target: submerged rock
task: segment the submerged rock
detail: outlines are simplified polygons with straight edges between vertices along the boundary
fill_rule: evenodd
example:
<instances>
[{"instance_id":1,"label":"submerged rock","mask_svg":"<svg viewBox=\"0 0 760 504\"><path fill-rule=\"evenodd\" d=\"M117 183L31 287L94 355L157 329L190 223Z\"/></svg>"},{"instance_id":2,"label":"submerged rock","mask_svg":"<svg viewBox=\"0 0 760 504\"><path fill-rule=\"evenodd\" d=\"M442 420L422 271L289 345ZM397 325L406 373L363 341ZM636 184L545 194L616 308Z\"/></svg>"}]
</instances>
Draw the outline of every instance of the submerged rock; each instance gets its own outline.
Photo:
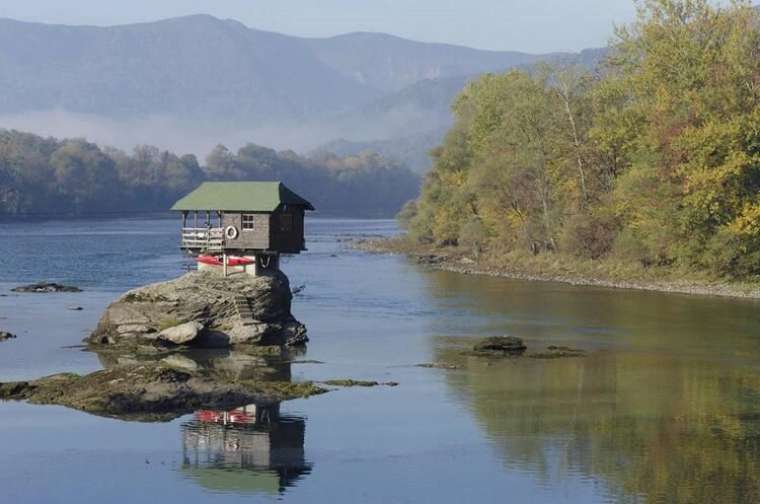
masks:
<instances>
[{"instance_id":1,"label":"submerged rock","mask_svg":"<svg viewBox=\"0 0 760 504\"><path fill-rule=\"evenodd\" d=\"M544 351L531 351L526 353L527 347L521 338L506 336L504 337L492 337L482 340L475 345L471 351L462 352L462 355L484 357L525 357L535 359L553 359L564 358L583 357L587 354L584 350L563 346L550 345Z\"/></svg>"},{"instance_id":2,"label":"submerged rock","mask_svg":"<svg viewBox=\"0 0 760 504\"><path fill-rule=\"evenodd\" d=\"M259 277L236 275L225 278L211 272L191 272L173 280L142 287L128 292L108 306L96 329L87 340L91 345L136 345L161 342L177 345L211 348L244 344L265 345L299 345L308 341L305 326L296 320L291 313L292 295L287 277L281 272Z\"/></svg>"},{"instance_id":3,"label":"submerged rock","mask_svg":"<svg viewBox=\"0 0 760 504\"><path fill-rule=\"evenodd\" d=\"M499 336L497 337L490 337L483 340L474 345L473 350L475 353L490 354L522 354L527 348L522 339L512 336Z\"/></svg>"},{"instance_id":4,"label":"submerged rock","mask_svg":"<svg viewBox=\"0 0 760 504\"><path fill-rule=\"evenodd\" d=\"M433 363L423 363L415 365L415 367L430 369L436 369L457 370L462 368L462 365L457 364L442 362L435 362Z\"/></svg>"},{"instance_id":5,"label":"submerged rock","mask_svg":"<svg viewBox=\"0 0 760 504\"><path fill-rule=\"evenodd\" d=\"M165 365L171 368L185 370L193 371L197 371L201 368L198 363L194 360L185 356L178 354L173 354L160 360Z\"/></svg>"},{"instance_id":6,"label":"submerged rock","mask_svg":"<svg viewBox=\"0 0 760 504\"><path fill-rule=\"evenodd\" d=\"M167 421L199 409L228 409L247 404L275 404L281 401L323 393L327 391L311 382L294 383L289 381L289 373L281 379L279 374L269 376L252 373L236 375L223 368L202 365L190 358L178 354L161 360L144 362L126 360L109 368L83 376L67 373L50 376L31 381L0 383L0 400L24 400L31 403L61 405L98 415L138 421Z\"/></svg>"},{"instance_id":7,"label":"submerged rock","mask_svg":"<svg viewBox=\"0 0 760 504\"><path fill-rule=\"evenodd\" d=\"M52 282L41 282L37 283L18 287L12 289L12 292L23 293L48 293L71 292L82 292L82 290L77 287L64 285Z\"/></svg>"},{"instance_id":8,"label":"submerged rock","mask_svg":"<svg viewBox=\"0 0 760 504\"><path fill-rule=\"evenodd\" d=\"M306 287L305 283L292 289L292 293L293 295L297 295L303 292Z\"/></svg>"},{"instance_id":9,"label":"submerged rock","mask_svg":"<svg viewBox=\"0 0 760 504\"><path fill-rule=\"evenodd\" d=\"M395 387L399 385L397 382L383 382L362 380L346 379L333 379L331 380L327 380L321 383L332 386L347 387L369 387L384 386Z\"/></svg>"},{"instance_id":10,"label":"submerged rock","mask_svg":"<svg viewBox=\"0 0 760 504\"><path fill-rule=\"evenodd\" d=\"M0 331L0 341L4 341L10 339L15 339L16 335L6 331Z\"/></svg>"},{"instance_id":11,"label":"submerged rock","mask_svg":"<svg viewBox=\"0 0 760 504\"><path fill-rule=\"evenodd\" d=\"M586 356L586 352L584 350L563 346L558 346L552 345L547 347L546 351L532 353L528 354L528 357L536 359L553 359L573 357L582 357Z\"/></svg>"}]
</instances>

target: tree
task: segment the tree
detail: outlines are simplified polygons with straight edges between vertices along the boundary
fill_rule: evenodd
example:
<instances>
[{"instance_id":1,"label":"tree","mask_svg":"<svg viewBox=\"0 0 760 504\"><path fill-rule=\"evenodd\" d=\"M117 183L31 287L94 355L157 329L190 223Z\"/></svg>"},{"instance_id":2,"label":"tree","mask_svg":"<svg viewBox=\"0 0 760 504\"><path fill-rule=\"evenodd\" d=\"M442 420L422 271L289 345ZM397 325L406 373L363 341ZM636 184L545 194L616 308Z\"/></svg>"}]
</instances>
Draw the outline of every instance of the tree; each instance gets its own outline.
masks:
<instances>
[{"instance_id":1,"label":"tree","mask_svg":"<svg viewBox=\"0 0 760 504\"><path fill-rule=\"evenodd\" d=\"M69 201L68 210L81 213L89 204L101 205L106 209L111 209L113 200L109 196L109 190L117 184L117 176L113 160L104 155L96 145L80 140L72 140L63 143L51 156L50 162L59 191Z\"/></svg>"},{"instance_id":2,"label":"tree","mask_svg":"<svg viewBox=\"0 0 760 504\"><path fill-rule=\"evenodd\" d=\"M485 237L485 250L543 253L566 252L593 259L612 259L637 262L645 266L680 266L740 277L760 273L760 181L760 16L749 2L737 0L724 8L714 7L706 0L645 0L640 3L637 22L619 29L608 60L594 76L575 67L551 68L541 64L527 71L512 71L502 75L486 75L466 86L453 106L455 123L440 147L435 150L433 171L429 174L409 225L410 234L419 240L458 246L465 234Z\"/></svg>"}]
</instances>

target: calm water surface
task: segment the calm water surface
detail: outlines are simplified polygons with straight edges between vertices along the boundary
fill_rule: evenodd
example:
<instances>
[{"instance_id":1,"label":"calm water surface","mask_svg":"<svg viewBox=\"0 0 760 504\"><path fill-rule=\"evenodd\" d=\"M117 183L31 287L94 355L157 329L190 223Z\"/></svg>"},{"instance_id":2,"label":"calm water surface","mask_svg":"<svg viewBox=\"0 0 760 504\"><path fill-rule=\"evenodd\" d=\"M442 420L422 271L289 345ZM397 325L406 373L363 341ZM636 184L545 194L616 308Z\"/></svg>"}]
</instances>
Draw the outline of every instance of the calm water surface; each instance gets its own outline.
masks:
<instances>
[{"instance_id":1,"label":"calm water surface","mask_svg":"<svg viewBox=\"0 0 760 504\"><path fill-rule=\"evenodd\" d=\"M343 239L355 235L395 233L393 221L308 220L309 252L282 264L293 285L306 285L294 303L294 314L308 326L312 342L301 359L320 360L325 364L291 364L281 371L296 381L346 377L400 382L397 388L343 389L310 399L230 412L200 412L166 423L141 423L101 418L59 407L0 402L0 502L27 503L84 502L225 502L229 501L348 502L760 502L760 304L750 301L611 290L473 277L424 270L399 257L365 254L344 248ZM0 381L33 378L60 371L89 372L111 363L76 346L96 323L104 306L126 289L180 275L188 265L177 250L178 222L160 218L0 224L0 328L20 334L18 339L0 344ZM489 361L460 354L477 337L506 333L520 335L535 350L553 343L583 348L591 353L583 359ZM9 292L14 285L40 280L58 280L86 288L81 294L17 295ZM203 364L240 370L240 355L228 351ZM413 364L448 360L462 365L458 370L422 369Z\"/></svg>"}]
</instances>

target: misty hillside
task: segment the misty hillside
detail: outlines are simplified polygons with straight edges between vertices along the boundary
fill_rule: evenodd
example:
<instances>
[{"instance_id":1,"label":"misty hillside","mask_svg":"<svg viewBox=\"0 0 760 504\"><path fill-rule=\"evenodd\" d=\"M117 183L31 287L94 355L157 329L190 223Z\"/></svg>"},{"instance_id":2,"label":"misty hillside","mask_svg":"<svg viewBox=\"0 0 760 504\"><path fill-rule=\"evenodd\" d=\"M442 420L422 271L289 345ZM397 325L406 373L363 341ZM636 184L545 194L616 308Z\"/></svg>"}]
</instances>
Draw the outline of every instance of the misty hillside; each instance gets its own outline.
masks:
<instances>
[{"instance_id":1,"label":"misty hillside","mask_svg":"<svg viewBox=\"0 0 760 504\"><path fill-rule=\"evenodd\" d=\"M479 74L470 75L422 80L334 118L333 122L340 126L335 131L339 138L328 142L316 148L316 152L329 151L342 155L353 155L369 150L377 152L387 158L402 162L417 173L425 173L432 163L427 152L441 143L447 130L452 124L451 105L468 81L475 79ZM548 57L546 61L577 64L589 68L596 67L607 53L606 49L592 49L573 55L556 55ZM363 124L362 132L365 138L352 137L352 126L356 124ZM529 64L515 66L519 68L528 68Z\"/></svg>"},{"instance_id":2,"label":"misty hillside","mask_svg":"<svg viewBox=\"0 0 760 504\"><path fill-rule=\"evenodd\" d=\"M561 55L533 55L519 52L478 50L454 45L416 42L390 35L377 33L353 33L324 39L310 39L306 41L321 61L346 77L376 89L386 92L398 91L422 80L465 76L503 70L515 66L529 64L548 57L556 57Z\"/></svg>"},{"instance_id":3,"label":"misty hillside","mask_svg":"<svg viewBox=\"0 0 760 504\"><path fill-rule=\"evenodd\" d=\"M462 76L436 79L425 79L353 110L329 118L333 128L333 139L313 149L318 152L330 151L340 155L357 154L367 150L375 151L386 157L403 163L419 174L425 172L430 166L429 150L441 142L446 131L451 125L451 104L470 78ZM355 125L362 125L360 133L356 132Z\"/></svg>"},{"instance_id":4,"label":"misty hillside","mask_svg":"<svg viewBox=\"0 0 760 504\"><path fill-rule=\"evenodd\" d=\"M281 149L311 150L337 139L364 145L378 144L407 153L397 159L412 162L417 171L424 171L427 145L440 141L440 133L451 124L449 105L466 81L484 72L495 72L544 60L588 63L598 60L597 53L533 55L515 52L484 51L457 46L416 42L385 34L355 33L323 39L308 39L251 29L238 22L198 15L146 23L109 27L47 25L0 18L0 127L21 129L52 136L84 136L96 142L129 149L138 144L148 144L203 155L220 142L237 148L251 141ZM423 145L410 145L410 138L427 138Z\"/></svg>"},{"instance_id":5,"label":"misty hillside","mask_svg":"<svg viewBox=\"0 0 760 504\"><path fill-rule=\"evenodd\" d=\"M423 173L429 169L431 162L428 152L439 145L447 130L446 126L439 129L390 139L370 141L352 141L340 138L327 143L314 150L310 155L315 156L332 153L338 156L356 156L372 152L376 153L384 158L402 163L415 173Z\"/></svg>"},{"instance_id":6,"label":"misty hillside","mask_svg":"<svg viewBox=\"0 0 760 504\"><path fill-rule=\"evenodd\" d=\"M472 75L432 79L424 79L353 110L346 114L343 119L349 118L348 123L363 121L367 122L374 121L381 124L392 124L396 132L400 127L405 134L433 129L439 127L450 120L450 106ZM394 118L409 119L407 124L393 124Z\"/></svg>"},{"instance_id":7,"label":"misty hillside","mask_svg":"<svg viewBox=\"0 0 760 504\"><path fill-rule=\"evenodd\" d=\"M0 20L0 87L0 114L51 108L110 116L130 116L153 113L173 114L198 118L233 118L241 121L303 116L358 104L378 96L370 88L345 77L321 62L311 50L297 39L250 29L235 21L222 21L209 16L194 16L151 23L103 28L59 26Z\"/></svg>"},{"instance_id":8,"label":"misty hillside","mask_svg":"<svg viewBox=\"0 0 760 504\"><path fill-rule=\"evenodd\" d=\"M47 25L0 19L0 83L4 91L0 97L0 114L52 108L110 116L127 116L169 113L201 118L233 118L244 123L258 120L308 118L320 113L341 111L372 102L388 93L399 91L422 80L471 75L531 63L544 57L513 52L483 51L449 45L421 43L381 34L356 33L325 39L304 39L247 28L239 22L199 15L146 23L109 27Z\"/></svg>"}]
</instances>

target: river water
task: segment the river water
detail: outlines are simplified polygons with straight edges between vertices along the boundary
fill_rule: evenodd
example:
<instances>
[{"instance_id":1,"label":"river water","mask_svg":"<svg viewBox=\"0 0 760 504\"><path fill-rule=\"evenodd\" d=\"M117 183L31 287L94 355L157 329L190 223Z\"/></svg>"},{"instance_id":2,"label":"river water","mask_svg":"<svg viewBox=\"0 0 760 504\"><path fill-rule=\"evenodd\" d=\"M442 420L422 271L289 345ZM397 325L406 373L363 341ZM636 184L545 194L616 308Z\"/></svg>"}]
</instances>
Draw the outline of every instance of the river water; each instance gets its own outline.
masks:
<instances>
[{"instance_id":1,"label":"river water","mask_svg":"<svg viewBox=\"0 0 760 504\"><path fill-rule=\"evenodd\" d=\"M311 342L301 359L324 362L292 364L288 372L294 381L349 378L399 382L399 387L350 388L265 409L248 408L232 412L200 412L166 423L142 423L103 418L59 407L0 402L0 503L100 502L402 502L694 502L727 503L760 502L760 306L759 302L526 282L431 271L396 256L367 254L345 247L345 239L361 235L390 235L397 231L392 221L309 219L307 225L308 252L283 262L293 286L306 286L294 300L294 315L308 326ZM0 343L0 381L34 378L61 371L90 372L108 363L76 346L95 325L104 307L127 288L175 277L190 265L177 250L178 221L160 218L0 224L0 328L19 334L18 339ZM588 350L586 358L495 361L461 354L476 338L507 333L520 336L535 350L555 343ZM85 288L78 294L12 294L13 285L51 279ZM457 363L460 369L426 369L414 364L443 361Z\"/></svg>"}]
</instances>

